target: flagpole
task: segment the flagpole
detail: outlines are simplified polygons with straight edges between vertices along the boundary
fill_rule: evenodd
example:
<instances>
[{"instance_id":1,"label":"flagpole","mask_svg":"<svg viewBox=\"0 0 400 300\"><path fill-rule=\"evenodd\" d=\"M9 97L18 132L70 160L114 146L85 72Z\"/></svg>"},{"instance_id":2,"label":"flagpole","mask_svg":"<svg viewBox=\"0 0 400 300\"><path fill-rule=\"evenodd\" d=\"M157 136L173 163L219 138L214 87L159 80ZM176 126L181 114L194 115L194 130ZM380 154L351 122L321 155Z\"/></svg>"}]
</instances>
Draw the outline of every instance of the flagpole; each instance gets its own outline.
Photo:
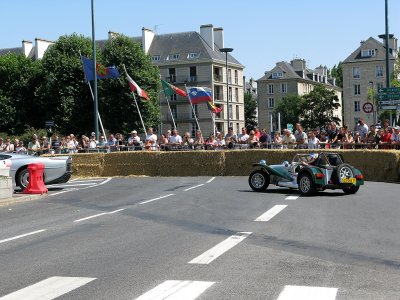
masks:
<instances>
[{"instance_id":1,"label":"flagpole","mask_svg":"<svg viewBox=\"0 0 400 300\"><path fill-rule=\"evenodd\" d=\"M188 93L188 90L186 84L185 85L186 92L188 96L189 102L191 106L193 113L194 116L198 127L200 131L201 133L201 131L197 117L193 106L192 101L191 103L190 93Z\"/></svg>"},{"instance_id":2,"label":"flagpole","mask_svg":"<svg viewBox=\"0 0 400 300\"><path fill-rule=\"evenodd\" d=\"M94 101L95 121L95 131L97 139L99 139L98 117L98 103L97 86L97 82L96 61L96 47L95 34L94 13L94 0L91 0L91 7L92 27L92 37L93 57L94 78L93 82L94 96Z\"/></svg>"},{"instance_id":3,"label":"flagpole","mask_svg":"<svg viewBox=\"0 0 400 300\"><path fill-rule=\"evenodd\" d=\"M107 141L107 138L106 133L104 129L103 123L102 122L101 117L98 111L97 111L99 122L103 133L106 141ZM86 79L86 75L85 77L85 80L87 83L89 87L91 94L93 102L94 100L94 96L92 88L89 81ZM79 49L79 53L82 63L82 65L84 73L85 74L85 69L84 71L82 56L80 51Z\"/></svg>"},{"instance_id":4,"label":"flagpole","mask_svg":"<svg viewBox=\"0 0 400 300\"><path fill-rule=\"evenodd\" d=\"M133 91L131 91L132 95L133 95L137 110L139 114L142 125L144 130L144 134L146 135L147 131L143 121L141 113L137 102L136 97ZM123 67L126 75L128 75L125 65L123 63Z\"/></svg>"},{"instance_id":5,"label":"flagpole","mask_svg":"<svg viewBox=\"0 0 400 300\"><path fill-rule=\"evenodd\" d=\"M171 108L169 102L168 97L166 95L165 89L163 85L163 89L166 101L168 105L169 110L171 115L174 127L174 129L178 128L176 126L175 120L173 116ZM161 110L161 105L160 108Z\"/></svg>"}]
</instances>

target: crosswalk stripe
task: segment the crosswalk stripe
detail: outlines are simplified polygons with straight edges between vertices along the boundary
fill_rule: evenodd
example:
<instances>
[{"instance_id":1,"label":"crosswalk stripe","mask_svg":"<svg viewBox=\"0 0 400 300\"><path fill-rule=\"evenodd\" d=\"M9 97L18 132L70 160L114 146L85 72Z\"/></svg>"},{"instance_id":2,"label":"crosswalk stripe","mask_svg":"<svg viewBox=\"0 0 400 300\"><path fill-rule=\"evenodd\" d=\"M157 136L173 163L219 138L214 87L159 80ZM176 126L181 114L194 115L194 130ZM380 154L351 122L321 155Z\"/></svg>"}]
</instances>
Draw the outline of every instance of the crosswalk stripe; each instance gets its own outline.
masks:
<instances>
[{"instance_id":1,"label":"crosswalk stripe","mask_svg":"<svg viewBox=\"0 0 400 300\"><path fill-rule=\"evenodd\" d=\"M288 206L286 205L276 205L269 210L254 220L255 221L263 221L265 222L270 220L271 219L285 208Z\"/></svg>"},{"instance_id":2,"label":"crosswalk stripe","mask_svg":"<svg viewBox=\"0 0 400 300\"><path fill-rule=\"evenodd\" d=\"M208 250L199 256L195 258L188 263L192 264L208 264L220 256L224 253L229 250L249 236L252 232L239 232L229 237L223 241L212 248Z\"/></svg>"},{"instance_id":3,"label":"crosswalk stripe","mask_svg":"<svg viewBox=\"0 0 400 300\"><path fill-rule=\"evenodd\" d=\"M7 295L0 298L0 300L15 300L19 299L30 300L49 300L54 299L58 297L82 286L96 279L97 278L79 277L64 277L54 276L27 287Z\"/></svg>"},{"instance_id":4,"label":"crosswalk stripe","mask_svg":"<svg viewBox=\"0 0 400 300\"><path fill-rule=\"evenodd\" d=\"M203 293L207 289L216 282L196 281L187 281L171 280L167 280L146 293L135 299L138 300L190 300L195 299Z\"/></svg>"},{"instance_id":5,"label":"crosswalk stripe","mask_svg":"<svg viewBox=\"0 0 400 300\"><path fill-rule=\"evenodd\" d=\"M287 285L280 294L277 300L336 300L337 288L318 287L308 286L297 286Z\"/></svg>"}]
</instances>

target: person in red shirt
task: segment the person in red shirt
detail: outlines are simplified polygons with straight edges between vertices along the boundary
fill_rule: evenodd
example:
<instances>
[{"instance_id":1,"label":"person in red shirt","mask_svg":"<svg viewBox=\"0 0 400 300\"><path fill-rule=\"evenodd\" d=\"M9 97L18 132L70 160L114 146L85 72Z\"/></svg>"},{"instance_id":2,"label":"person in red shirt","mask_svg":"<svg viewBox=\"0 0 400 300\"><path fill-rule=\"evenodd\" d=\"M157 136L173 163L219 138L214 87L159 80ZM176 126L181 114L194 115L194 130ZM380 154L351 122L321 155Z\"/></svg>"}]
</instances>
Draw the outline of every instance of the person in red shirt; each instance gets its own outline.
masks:
<instances>
[{"instance_id":1,"label":"person in red shirt","mask_svg":"<svg viewBox=\"0 0 400 300\"><path fill-rule=\"evenodd\" d=\"M390 148L389 144L391 143L391 134L389 130L389 128L383 128L385 129L380 129L380 142L379 142L381 150L382 149L388 149Z\"/></svg>"},{"instance_id":2,"label":"person in red shirt","mask_svg":"<svg viewBox=\"0 0 400 300\"><path fill-rule=\"evenodd\" d=\"M258 127L254 127L254 133L257 138L260 139L261 135L261 132L260 132Z\"/></svg>"}]
</instances>

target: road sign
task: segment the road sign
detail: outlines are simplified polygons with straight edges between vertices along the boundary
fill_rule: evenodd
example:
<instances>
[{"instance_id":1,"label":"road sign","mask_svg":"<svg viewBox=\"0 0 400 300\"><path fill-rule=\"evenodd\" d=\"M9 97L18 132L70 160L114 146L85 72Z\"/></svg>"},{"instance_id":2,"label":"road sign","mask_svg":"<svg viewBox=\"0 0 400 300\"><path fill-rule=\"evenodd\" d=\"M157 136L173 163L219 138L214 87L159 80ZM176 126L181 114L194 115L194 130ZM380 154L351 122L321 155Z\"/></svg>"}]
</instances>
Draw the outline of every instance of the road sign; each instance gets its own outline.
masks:
<instances>
[{"instance_id":1,"label":"road sign","mask_svg":"<svg viewBox=\"0 0 400 300\"><path fill-rule=\"evenodd\" d=\"M377 97L378 100L399 100L400 98L400 94L378 94Z\"/></svg>"},{"instance_id":2,"label":"road sign","mask_svg":"<svg viewBox=\"0 0 400 300\"><path fill-rule=\"evenodd\" d=\"M50 121L45 121L45 126L47 127L54 126L54 120L48 120Z\"/></svg>"},{"instance_id":3,"label":"road sign","mask_svg":"<svg viewBox=\"0 0 400 300\"><path fill-rule=\"evenodd\" d=\"M379 94L400 94L400 88L394 87L390 88L379 88L378 91Z\"/></svg>"},{"instance_id":4,"label":"road sign","mask_svg":"<svg viewBox=\"0 0 400 300\"><path fill-rule=\"evenodd\" d=\"M363 110L365 113L369 113L373 112L373 108L374 108L373 104L371 102L367 102L363 104Z\"/></svg>"},{"instance_id":5,"label":"road sign","mask_svg":"<svg viewBox=\"0 0 400 300\"><path fill-rule=\"evenodd\" d=\"M382 101L378 101L379 105L398 105L400 104L400 100L386 100Z\"/></svg>"},{"instance_id":6,"label":"road sign","mask_svg":"<svg viewBox=\"0 0 400 300\"><path fill-rule=\"evenodd\" d=\"M397 106L395 105L391 106L379 106L379 110L396 110Z\"/></svg>"}]
</instances>

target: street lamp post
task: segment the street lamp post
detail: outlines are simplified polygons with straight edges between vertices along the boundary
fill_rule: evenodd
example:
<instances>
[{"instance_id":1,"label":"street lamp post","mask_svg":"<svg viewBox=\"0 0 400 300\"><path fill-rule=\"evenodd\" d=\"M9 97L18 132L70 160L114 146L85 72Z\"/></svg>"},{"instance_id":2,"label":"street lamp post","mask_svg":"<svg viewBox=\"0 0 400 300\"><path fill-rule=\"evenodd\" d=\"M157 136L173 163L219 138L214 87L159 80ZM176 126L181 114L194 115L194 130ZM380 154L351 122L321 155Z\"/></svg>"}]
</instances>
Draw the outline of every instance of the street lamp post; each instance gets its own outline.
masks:
<instances>
[{"instance_id":1,"label":"street lamp post","mask_svg":"<svg viewBox=\"0 0 400 300\"><path fill-rule=\"evenodd\" d=\"M226 71L226 80L227 98L227 110L228 110L227 114L228 128L226 129L229 129L230 125L230 109L229 94L229 90L228 73L228 53L233 51L233 48L221 48L220 51L225 53ZM227 130L226 131L227 133Z\"/></svg>"}]
</instances>

